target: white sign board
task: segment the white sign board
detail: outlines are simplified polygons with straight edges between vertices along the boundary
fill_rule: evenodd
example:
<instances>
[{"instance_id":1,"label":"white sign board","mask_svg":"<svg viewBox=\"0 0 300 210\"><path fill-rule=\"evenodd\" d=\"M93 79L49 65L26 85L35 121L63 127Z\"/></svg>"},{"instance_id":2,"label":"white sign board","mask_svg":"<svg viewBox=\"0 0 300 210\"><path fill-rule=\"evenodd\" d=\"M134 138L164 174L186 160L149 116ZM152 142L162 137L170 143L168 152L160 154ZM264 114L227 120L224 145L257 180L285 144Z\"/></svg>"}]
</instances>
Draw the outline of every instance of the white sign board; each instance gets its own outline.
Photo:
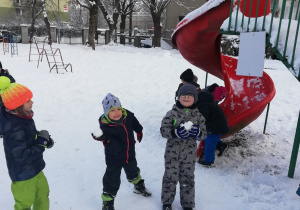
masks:
<instances>
[{"instance_id":1,"label":"white sign board","mask_svg":"<svg viewBox=\"0 0 300 210\"><path fill-rule=\"evenodd\" d=\"M236 74L238 75L262 77L264 66L265 49L265 45L266 33L264 32L248 32L246 33L241 33L240 35L239 54L237 67Z\"/></svg>"}]
</instances>

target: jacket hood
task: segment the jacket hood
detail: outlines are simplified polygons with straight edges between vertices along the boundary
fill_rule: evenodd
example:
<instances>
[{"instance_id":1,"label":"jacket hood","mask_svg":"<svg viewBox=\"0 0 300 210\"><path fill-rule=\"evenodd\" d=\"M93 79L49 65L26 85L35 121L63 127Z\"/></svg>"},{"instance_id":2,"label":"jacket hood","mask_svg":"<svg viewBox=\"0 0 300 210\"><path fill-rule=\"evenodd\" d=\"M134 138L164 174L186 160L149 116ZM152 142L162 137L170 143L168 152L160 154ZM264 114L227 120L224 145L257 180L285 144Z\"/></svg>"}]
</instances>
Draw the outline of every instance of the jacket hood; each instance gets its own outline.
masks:
<instances>
[{"instance_id":1,"label":"jacket hood","mask_svg":"<svg viewBox=\"0 0 300 210\"><path fill-rule=\"evenodd\" d=\"M212 94L208 92L203 91L199 93L198 98L198 103L203 102L213 102L214 100L214 98Z\"/></svg>"}]
</instances>

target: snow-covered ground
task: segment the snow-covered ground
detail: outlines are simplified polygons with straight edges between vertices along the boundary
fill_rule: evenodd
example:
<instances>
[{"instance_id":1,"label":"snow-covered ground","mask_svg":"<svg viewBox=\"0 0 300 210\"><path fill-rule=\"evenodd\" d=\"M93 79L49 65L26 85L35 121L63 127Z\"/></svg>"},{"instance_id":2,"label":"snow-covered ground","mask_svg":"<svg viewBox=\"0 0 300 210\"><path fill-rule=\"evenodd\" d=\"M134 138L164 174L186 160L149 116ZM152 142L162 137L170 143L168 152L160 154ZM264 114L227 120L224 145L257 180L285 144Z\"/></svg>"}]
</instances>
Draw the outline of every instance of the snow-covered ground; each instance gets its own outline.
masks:
<instances>
[{"instance_id":1,"label":"snow-covered ground","mask_svg":"<svg viewBox=\"0 0 300 210\"><path fill-rule=\"evenodd\" d=\"M109 91L120 98L123 107L133 111L143 126L144 138L142 142L136 144L137 160L147 187L154 194L148 198L134 194L132 185L127 182L124 172L121 177L122 183L115 201L115 209L120 210L161 210L160 194L162 178L164 171L164 154L166 139L162 138L159 131L161 120L174 103L174 94L180 81L179 75L188 68L192 68L203 88L205 83L205 72L189 64L176 50L148 49L125 46L98 46L94 52L83 46L54 45L61 49L64 61L73 65L73 73L60 71L64 74L50 73L45 58L37 69L37 61L28 62L29 45L19 44L19 56L1 55L0 59L4 68L8 68L18 83L25 85L33 91L33 107L37 129L48 129L56 143L53 148L45 151L44 156L47 165L44 171L50 186L51 210L101 210L102 177L106 168L103 145L92 138L90 133L98 130L98 119L103 111L101 101ZM265 70L273 79L277 93L270 106L268 122L265 136L263 132L266 110L258 119L235 135L224 140L231 146L226 154L220 158L216 157L215 168L204 168L197 164L195 172L196 192L196 210L280 209L299 209L300 199L295 193L300 182L300 164L297 163L294 179L289 179L287 175L300 107L300 84L280 61L265 60ZM0 209L13 209L14 201L10 189L11 180L8 175L2 143L0 145ZM181 210L178 192L173 205L174 210ZM208 84L216 82L222 85L222 81L209 75Z\"/></svg>"}]
</instances>

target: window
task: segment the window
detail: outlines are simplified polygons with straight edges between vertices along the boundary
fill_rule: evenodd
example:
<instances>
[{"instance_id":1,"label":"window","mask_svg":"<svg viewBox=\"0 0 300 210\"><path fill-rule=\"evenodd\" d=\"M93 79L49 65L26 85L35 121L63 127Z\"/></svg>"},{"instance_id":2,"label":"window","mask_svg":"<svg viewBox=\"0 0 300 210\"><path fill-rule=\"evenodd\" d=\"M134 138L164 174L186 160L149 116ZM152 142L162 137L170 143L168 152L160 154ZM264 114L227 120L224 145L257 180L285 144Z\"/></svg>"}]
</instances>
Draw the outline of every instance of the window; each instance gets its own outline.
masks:
<instances>
[{"instance_id":1,"label":"window","mask_svg":"<svg viewBox=\"0 0 300 210\"><path fill-rule=\"evenodd\" d=\"M21 10L17 8L16 9L16 14L19 15L21 14Z\"/></svg>"},{"instance_id":2,"label":"window","mask_svg":"<svg viewBox=\"0 0 300 210\"><path fill-rule=\"evenodd\" d=\"M22 16L22 15L24 11L22 9L16 8L16 13L18 16Z\"/></svg>"}]
</instances>

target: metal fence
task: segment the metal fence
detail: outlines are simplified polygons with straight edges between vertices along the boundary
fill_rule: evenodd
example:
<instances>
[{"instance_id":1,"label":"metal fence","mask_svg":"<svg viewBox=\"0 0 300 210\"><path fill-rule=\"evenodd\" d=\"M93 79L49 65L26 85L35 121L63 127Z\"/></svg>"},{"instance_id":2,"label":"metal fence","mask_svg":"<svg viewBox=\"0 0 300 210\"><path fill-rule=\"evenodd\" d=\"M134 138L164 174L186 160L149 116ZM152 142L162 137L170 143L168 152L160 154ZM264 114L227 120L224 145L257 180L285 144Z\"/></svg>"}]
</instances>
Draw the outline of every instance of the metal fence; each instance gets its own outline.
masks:
<instances>
[{"instance_id":1,"label":"metal fence","mask_svg":"<svg viewBox=\"0 0 300 210\"><path fill-rule=\"evenodd\" d=\"M83 44L83 35L82 30L78 29L66 30L68 29L59 29L61 30L57 30L57 39L61 39L58 42L62 44L71 44L69 45Z\"/></svg>"},{"instance_id":2,"label":"metal fence","mask_svg":"<svg viewBox=\"0 0 300 210\"><path fill-rule=\"evenodd\" d=\"M230 13L226 23L223 24L220 31L221 34L233 34L238 35L244 32L250 32L265 31L267 35L267 44L276 55L293 73L300 81L300 62L294 58L300 57L300 52L298 40L298 36L300 19L299 9L300 5L300 1L290 0L282 0L281 5L278 0L231 0Z\"/></svg>"}]
</instances>

